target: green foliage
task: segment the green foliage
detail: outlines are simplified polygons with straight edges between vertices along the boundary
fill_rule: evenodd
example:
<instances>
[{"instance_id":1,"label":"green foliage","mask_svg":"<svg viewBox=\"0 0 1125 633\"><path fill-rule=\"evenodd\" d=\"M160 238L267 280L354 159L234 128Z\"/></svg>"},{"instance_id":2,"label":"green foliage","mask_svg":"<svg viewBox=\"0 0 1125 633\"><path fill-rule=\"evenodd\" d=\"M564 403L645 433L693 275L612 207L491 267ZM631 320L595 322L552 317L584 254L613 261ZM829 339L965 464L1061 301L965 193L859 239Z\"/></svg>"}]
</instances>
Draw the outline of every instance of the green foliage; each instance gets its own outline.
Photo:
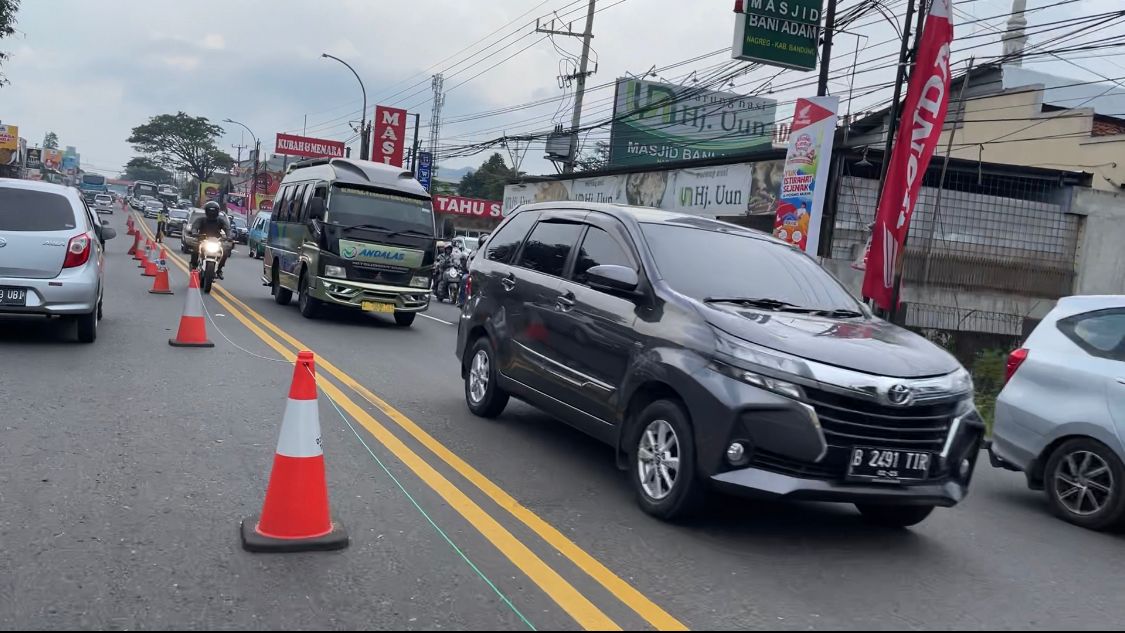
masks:
<instances>
[{"instance_id":1,"label":"green foliage","mask_svg":"<svg viewBox=\"0 0 1125 633\"><path fill-rule=\"evenodd\" d=\"M0 0L0 39L12 36L15 32L14 26L16 22L15 15L19 8L20 0ZM0 50L0 64L8 59L9 54ZM0 87L5 86L8 82L4 75L0 73Z\"/></svg>"},{"instance_id":2,"label":"green foliage","mask_svg":"<svg viewBox=\"0 0 1125 633\"><path fill-rule=\"evenodd\" d=\"M597 141L593 149L579 157L576 162L576 171L594 171L607 168L609 164L610 150L610 144L606 141Z\"/></svg>"},{"instance_id":3,"label":"green foliage","mask_svg":"<svg viewBox=\"0 0 1125 633\"><path fill-rule=\"evenodd\" d=\"M49 131L45 136L43 142L43 149L58 149L59 145L59 141L58 136L55 132Z\"/></svg>"},{"instance_id":4,"label":"green foliage","mask_svg":"<svg viewBox=\"0 0 1125 633\"><path fill-rule=\"evenodd\" d=\"M128 180L144 180L154 182L159 184L172 182L172 174L148 157L133 157L126 165L123 177Z\"/></svg>"},{"instance_id":5,"label":"green foliage","mask_svg":"<svg viewBox=\"0 0 1125 633\"><path fill-rule=\"evenodd\" d=\"M217 169L228 169L233 163L233 157L217 148L216 141L224 130L204 117L193 117L181 111L174 115L164 114L152 117L148 122L134 128L128 142L132 143L136 151L149 155L154 162L165 169L187 171L202 181L208 181Z\"/></svg>"},{"instance_id":6,"label":"green foliage","mask_svg":"<svg viewBox=\"0 0 1125 633\"><path fill-rule=\"evenodd\" d=\"M996 400L1003 387L1008 354L1007 350L997 349L989 349L980 352L972 365L971 371L976 391L975 399L978 408L987 425L989 435L991 435Z\"/></svg>"},{"instance_id":7,"label":"green foliage","mask_svg":"<svg viewBox=\"0 0 1125 633\"><path fill-rule=\"evenodd\" d=\"M479 169L463 177L458 187L458 194L462 196L497 201L502 200L505 184L519 176L517 172L507 166L499 153L495 153L484 162Z\"/></svg>"}]
</instances>

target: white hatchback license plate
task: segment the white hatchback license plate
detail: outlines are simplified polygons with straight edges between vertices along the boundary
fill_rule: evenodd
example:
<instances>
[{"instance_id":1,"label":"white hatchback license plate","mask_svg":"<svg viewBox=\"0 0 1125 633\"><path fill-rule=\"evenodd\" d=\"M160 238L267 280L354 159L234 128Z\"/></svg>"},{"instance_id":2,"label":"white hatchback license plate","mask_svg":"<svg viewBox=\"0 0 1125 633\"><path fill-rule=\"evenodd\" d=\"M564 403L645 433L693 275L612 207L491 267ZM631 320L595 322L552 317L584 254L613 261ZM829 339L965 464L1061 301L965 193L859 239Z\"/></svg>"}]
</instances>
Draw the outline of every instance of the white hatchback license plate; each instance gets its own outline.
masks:
<instances>
[{"instance_id":1,"label":"white hatchback license plate","mask_svg":"<svg viewBox=\"0 0 1125 633\"><path fill-rule=\"evenodd\" d=\"M924 480L928 478L934 455L933 453L864 447L854 447L852 452L848 470L848 478L855 479L892 482Z\"/></svg>"}]
</instances>

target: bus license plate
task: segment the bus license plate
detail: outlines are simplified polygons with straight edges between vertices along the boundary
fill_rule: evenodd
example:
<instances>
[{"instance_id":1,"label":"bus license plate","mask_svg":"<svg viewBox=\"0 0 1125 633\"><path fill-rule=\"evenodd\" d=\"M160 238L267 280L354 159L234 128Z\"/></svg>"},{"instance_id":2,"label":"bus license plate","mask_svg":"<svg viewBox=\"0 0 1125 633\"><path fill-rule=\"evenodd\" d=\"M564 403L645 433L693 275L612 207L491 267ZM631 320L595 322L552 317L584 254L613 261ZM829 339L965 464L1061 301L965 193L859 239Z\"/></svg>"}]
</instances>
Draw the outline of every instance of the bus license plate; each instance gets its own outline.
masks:
<instances>
[{"instance_id":1,"label":"bus license plate","mask_svg":"<svg viewBox=\"0 0 1125 633\"><path fill-rule=\"evenodd\" d=\"M917 481L927 479L934 454L927 452L920 452L882 449L865 447L854 447L852 452L847 476L852 479L893 482L906 481Z\"/></svg>"},{"instance_id":2,"label":"bus license plate","mask_svg":"<svg viewBox=\"0 0 1125 633\"><path fill-rule=\"evenodd\" d=\"M387 313L391 313L395 312L395 304L367 301L361 302L361 309L366 312Z\"/></svg>"}]
</instances>

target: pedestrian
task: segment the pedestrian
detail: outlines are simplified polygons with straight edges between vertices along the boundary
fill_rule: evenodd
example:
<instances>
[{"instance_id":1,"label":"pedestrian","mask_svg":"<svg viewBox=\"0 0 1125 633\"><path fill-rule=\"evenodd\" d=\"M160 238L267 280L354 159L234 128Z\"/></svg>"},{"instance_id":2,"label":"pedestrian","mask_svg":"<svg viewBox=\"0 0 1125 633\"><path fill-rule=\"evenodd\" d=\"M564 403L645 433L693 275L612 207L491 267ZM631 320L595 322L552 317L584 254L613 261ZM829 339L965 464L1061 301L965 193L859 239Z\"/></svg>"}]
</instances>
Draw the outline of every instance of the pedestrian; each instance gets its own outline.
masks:
<instances>
[{"instance_id":1,"label":"pedestrian","mask_svg":"<svg viewBox=\"0 0 1125 633\"><path fill-rule=\"evenodd\" d=\"M166 201L162 201L162 207L157 216L156 243L163 243L163 240L166 224L168 220L168 206Z\"/></svg>"}]
</instances>

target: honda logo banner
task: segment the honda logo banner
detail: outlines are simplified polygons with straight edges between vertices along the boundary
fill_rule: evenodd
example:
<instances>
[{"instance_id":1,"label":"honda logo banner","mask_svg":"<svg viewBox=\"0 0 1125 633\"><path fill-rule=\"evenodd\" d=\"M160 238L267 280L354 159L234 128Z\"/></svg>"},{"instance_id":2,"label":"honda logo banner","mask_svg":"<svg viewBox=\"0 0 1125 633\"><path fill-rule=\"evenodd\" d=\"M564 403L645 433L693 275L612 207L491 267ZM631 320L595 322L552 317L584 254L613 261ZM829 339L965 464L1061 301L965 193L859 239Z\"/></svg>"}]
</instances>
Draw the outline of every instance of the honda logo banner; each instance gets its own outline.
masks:
<instances>
[{"instance_id":1,"label":"honda logo banner","mask_svg":"<svg viewBox=\"0 0 1125 633\"><path fill-rule=\"evenodd\" d=\"M404 146L407 114L406 110L377 105L375 113L374 140L371 160L399 167L403 166Z\"/></svg>"},{"instance_id":2,"label":"honda logo banner","mask_svg":"<svg viewBox=\"0 0 1125 633\"><path fill-rule=\"evenodd\" d=\"M949 90L951 81L950 50L953 34L950 0L934 0L926 20L907 92L900 115L900 123L889 160L889 165L878 206L870 243L865 258L864 296L872 299L879 308L890 311L896 309L895 279L901 269L904 245L923 179L940 137L949 105Z\"/></svg>"},{"instance_id":3,"label":"honda logo banner","mask_svg":"<svg viewBox=\"0 0 1125 633\"><path fill-rule=\"evenodd\" d=\"M839 101L837 97L820 96L798 99L793 117L774 225L775 236L798 247L803 251L817 255L829 165L831 158Z\"/></svg>"}]
</instances>

